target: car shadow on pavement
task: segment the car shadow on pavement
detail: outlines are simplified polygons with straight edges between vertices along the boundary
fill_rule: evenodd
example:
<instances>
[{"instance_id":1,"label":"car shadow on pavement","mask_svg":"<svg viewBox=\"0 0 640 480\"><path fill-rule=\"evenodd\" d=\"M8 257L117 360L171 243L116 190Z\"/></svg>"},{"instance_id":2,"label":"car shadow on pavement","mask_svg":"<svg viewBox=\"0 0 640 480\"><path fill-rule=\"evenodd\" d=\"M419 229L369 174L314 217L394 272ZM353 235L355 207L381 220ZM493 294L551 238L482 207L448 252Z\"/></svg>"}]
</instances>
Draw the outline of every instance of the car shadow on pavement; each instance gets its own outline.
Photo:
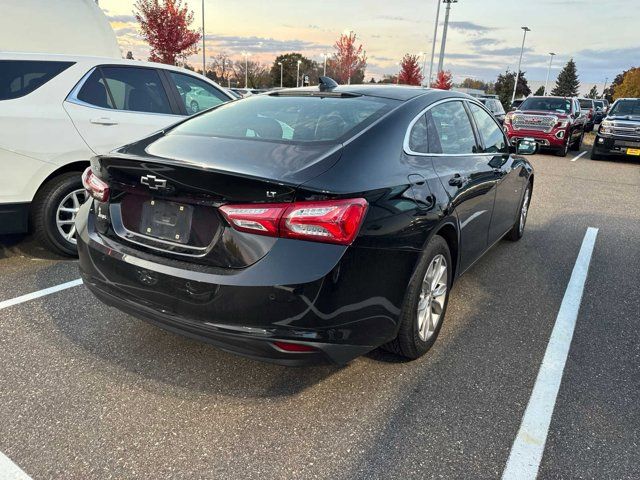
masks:
<instances>
[{"instance_id":1,"label":"car shadow on pavement","mask_svg":"<svg viewBox=\"0 0 640 480\"><path fill-rule=\"evenodd\" d=\"M27 234L15 234L11 235L0 235L0 259L17 256L21 256L39 259L50 260L75 260L75 258L59 255L48 250L39 243L34 236Z\"/></svg>"}]
</instances>

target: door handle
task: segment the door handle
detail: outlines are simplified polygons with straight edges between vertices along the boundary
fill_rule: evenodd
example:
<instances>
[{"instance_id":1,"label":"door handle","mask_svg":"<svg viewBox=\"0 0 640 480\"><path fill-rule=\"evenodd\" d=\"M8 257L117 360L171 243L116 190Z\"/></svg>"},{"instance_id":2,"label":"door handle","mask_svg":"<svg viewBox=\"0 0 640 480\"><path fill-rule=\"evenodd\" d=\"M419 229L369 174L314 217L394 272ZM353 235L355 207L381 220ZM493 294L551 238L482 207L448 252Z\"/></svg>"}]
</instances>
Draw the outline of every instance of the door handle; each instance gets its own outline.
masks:
<instances>
[{"instance_id":1,"label":"door handle","mask_svg":"<svg viewBox=\"0 0 640 480\"><path fill-rule=\"evenodd\" d=\"M110 118L105 117L102 117L98 118L90 119L90 123L94 124L103 125L117 125L118 123L117 121Z\"/></svg>"},{"instance_id":2,"label":"door handle","mask_svg":"<svg viewBox=\"0 0 640 480\"><path fill-rule=\"evenodd\" d=\"M451 178L450 178L448 182L450 186L460 187L466 182L466 178L461 176L459 173L457 173Z\"/></svg>"}]
</instances>

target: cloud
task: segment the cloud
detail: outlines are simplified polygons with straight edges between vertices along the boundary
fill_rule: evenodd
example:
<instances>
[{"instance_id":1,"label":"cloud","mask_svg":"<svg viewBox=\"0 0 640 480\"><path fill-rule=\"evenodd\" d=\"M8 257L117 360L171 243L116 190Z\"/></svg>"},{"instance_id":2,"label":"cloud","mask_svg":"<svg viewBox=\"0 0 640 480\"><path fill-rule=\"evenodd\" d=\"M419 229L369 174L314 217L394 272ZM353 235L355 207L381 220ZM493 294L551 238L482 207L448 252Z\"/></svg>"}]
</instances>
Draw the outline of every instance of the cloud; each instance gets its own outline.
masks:
<instances>
[{"instance_id":1,"label":"cloud","mask_svg":"<svg viewBox=\"0 0 640 480\"><path fill-rule=\"evenodd\" d=\"M377 19L391 21L412 22L416 21L415 20L415 19L399 16L393 15L377 15L379 16L375 17Z\"/></svg>"},{"instance_id":2,"label":"cloud","mask_svg":"<svg viewBox=\"0 0 640 480\"><path fill-rule=\"evenodd\" d=\"M280 40L266 37L248 36L235 36L215 35L211 34L206 36L206 40L215 44L222 49L238 52L245 51L259 53L279 53L293 51L300 51L317 50L330 48L330 46L313 42L295 39L289 40Z\"/></svg>"},{"instance_id":3,"label":"cloud","mask_svg":"<svg viewBox=\"0 0 640 480\"><path fill-rule=\"evenodd\" d=\"M134 23L137 21L136 20L135 16L131 15L107 15L107 17L110 22L130 23Z\"/></svg>"},{"instance_id":4,"label":"cloud","mask_svg":"<svg viewBox=\"0 0 640 480\"><path fill-rule=\"evenodd\" d=\"M448 26L455 30L466 32L484 33L489 31L494 30L494 28L481 25L472 22L466 21L450 21Z\"/></svg>"}]
</instances>

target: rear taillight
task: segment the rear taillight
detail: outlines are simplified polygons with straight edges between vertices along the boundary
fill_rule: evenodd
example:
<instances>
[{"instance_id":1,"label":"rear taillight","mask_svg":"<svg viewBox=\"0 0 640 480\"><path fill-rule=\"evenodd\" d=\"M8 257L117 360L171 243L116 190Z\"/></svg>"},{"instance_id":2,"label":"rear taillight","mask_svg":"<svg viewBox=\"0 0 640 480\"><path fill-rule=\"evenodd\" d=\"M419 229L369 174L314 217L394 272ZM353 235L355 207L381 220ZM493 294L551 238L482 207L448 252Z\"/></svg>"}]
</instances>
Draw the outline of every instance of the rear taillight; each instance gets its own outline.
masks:
<instances>
[{"instance_id":1,"label":"rear taillight","mask_svg":"<svg viewBox=\"0 0 640 480\"><path fill-rule=\"evenodd\" d=\"M95 199L101 202L107 201L109 197L109 188L108 184L96 176L92 171L91 167L89 167L82 173L82 182L84 187L91 196Z\"/></svg>"},{"instance_id":2,"label":"rear taillight","mask_svg":"<svg viewBox=\"0 0 640 480\"><path fill-rule=\"evenodd\" d=\"M297 202L285 204L264 204L226 205L219 208L231 226L237 230L257 234L348 245L352 243L360 228L367 208L366 199L351 199L305 202Z\"/></svg>"},{"instance_id":3,"label":"rear taillight","mask_svg":"<svg viewBox=\"0 0 640 480\"><path fill-rule=\"evenodd\" d=\"M316 348L305 344L293 343L280 341L276 341L272 344L279 349L288 352L300 353L307 352L312 352L316 351Z\"/></svg>"}]
</instances>

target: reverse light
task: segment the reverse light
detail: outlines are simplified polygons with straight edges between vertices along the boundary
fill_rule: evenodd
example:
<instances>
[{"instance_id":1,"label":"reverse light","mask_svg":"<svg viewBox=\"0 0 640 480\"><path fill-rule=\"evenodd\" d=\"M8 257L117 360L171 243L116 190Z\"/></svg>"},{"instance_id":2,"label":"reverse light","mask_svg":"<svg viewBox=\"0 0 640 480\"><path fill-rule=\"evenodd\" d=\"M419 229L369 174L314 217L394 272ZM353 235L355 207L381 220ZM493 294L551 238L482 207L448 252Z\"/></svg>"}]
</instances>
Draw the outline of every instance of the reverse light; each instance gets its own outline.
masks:
<instances>
[{"instance_id":1,"label":"reverse light","mask_svg":"<svg viewBox=\"0 0 640 480\"><path fill-rule=\"evenodd\" d=\"M232 227L237 230L256 234L347 245L351 244L358 232L365 215L368 204L363 198L274 204L226 205L219 208L222 213Z\"/></svg>"},{"instance_id":2,"label":"reverse light","mask_svg":"<svg viewBox=\"0 0 640 480\"><path fill-rule=\"evenodd\" d=\"M109 188L108 184L96 176L92 171L91 167L87 167L82 175L82 182L84 187L91 197L101 202L107 201L109 197Z\"/></svg>"}]
</instances>

